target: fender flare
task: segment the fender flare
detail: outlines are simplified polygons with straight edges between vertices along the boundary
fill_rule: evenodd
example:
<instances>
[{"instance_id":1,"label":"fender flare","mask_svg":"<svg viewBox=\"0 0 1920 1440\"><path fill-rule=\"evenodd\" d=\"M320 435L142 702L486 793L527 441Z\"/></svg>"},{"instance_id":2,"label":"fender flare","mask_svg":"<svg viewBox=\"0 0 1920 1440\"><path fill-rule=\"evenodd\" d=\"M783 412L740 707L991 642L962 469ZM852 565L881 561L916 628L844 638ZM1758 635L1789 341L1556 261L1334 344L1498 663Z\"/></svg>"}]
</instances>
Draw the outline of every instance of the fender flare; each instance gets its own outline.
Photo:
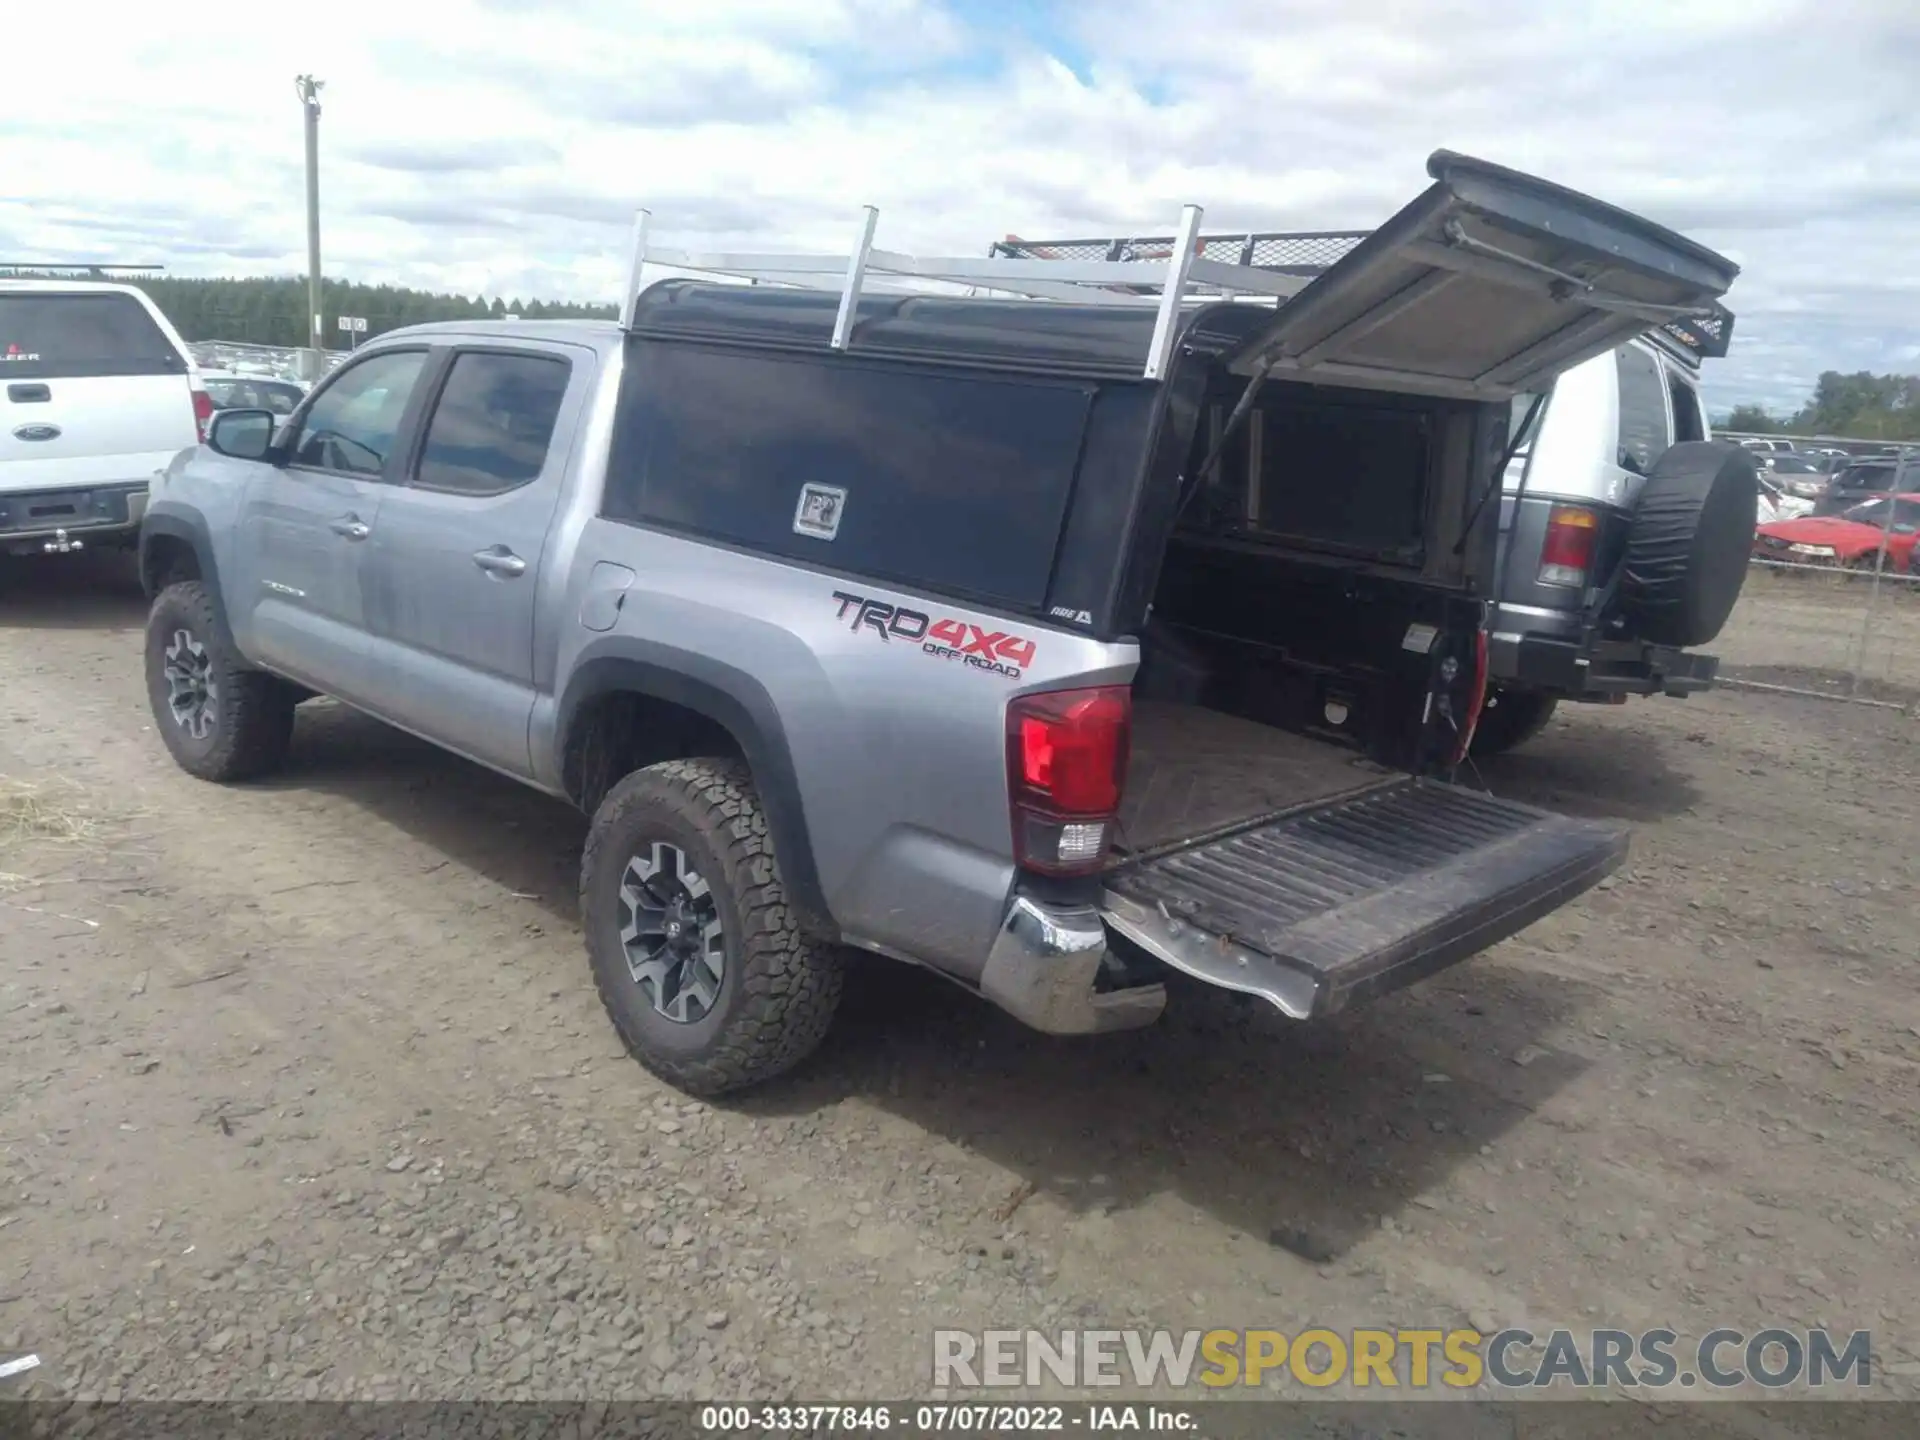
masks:
<instances>
[{"instance_id":1,"label":"fender flare","mask_svg":"<svg viewBox=\"0 0 1920 1440\"><path fill-rule=\"evenodd\" d=\"M158 590L149 559L155 539L163 536L185 542L194 553L202 580L210 596L221 639L230 646L233 640L206 518L198 509L183 503L161 501L162 509L150 507L142 522L138 544L139 574L143 592L151 602Z\"/></svg>"},{"instance_id":2,"label":"fender flare","mask_svg":"<svg viewBox=\"0 0 1920 1440\"><path fill-rule=\"evenodd\" d=\"M635 693L679 705L723 726L741 746L765 812L784 884L804 929L816 935L837 936L817 870L791 750L777 707L763 685L754 676L721 661L673 646L629 636L610 636L587 645L573 666L557 707L554 774L563 775L568 738L581 706L608 693ZM579 795L567 796L578 806Z\"/></svg>"}]
</instances>

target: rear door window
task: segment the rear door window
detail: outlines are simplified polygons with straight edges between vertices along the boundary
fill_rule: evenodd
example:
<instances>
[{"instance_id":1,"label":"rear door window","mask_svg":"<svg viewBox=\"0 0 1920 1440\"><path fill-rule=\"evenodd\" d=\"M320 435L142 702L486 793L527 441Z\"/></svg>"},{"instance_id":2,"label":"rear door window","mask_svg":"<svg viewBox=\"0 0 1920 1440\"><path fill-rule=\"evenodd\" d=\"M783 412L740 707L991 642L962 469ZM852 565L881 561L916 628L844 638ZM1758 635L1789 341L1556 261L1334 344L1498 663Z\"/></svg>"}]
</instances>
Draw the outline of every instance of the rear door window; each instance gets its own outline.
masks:
<instances>
[{"instance_id":1,"label":"rear door window","mask_svg":"<svg viewBox=\"0 0 1920 1440\"><path fill-rule=\"evenodd\" d=\"M55 293L0 293L0 381L185 374L187 364L140 302L131 294L113 293Z\"/></svg>"},{"instance_id":2,"label":"rear door window","mask_svg":"<svg viewBox=\"0 0 1920 1440\"><path fill-rule=\"evenodd\" d=\"M567 361L556 356L475 351L457 354L429 422L415 481L422 488L476 495L501 494L536 479L543 468L571 370Z\"/></svg>"},{"instance_id":3,"label":"rear door window","mask_svg":"<svg viewBox=\"0 0 1920 1440\"><path fill-rule=\"evenodd\" d=\"M1650 354L1631 345L1616 350L1619 402L1618 465L1637 474L1646 476L1671 444L1666 391L1657 361Z\"/></svg>"}]
</instances>

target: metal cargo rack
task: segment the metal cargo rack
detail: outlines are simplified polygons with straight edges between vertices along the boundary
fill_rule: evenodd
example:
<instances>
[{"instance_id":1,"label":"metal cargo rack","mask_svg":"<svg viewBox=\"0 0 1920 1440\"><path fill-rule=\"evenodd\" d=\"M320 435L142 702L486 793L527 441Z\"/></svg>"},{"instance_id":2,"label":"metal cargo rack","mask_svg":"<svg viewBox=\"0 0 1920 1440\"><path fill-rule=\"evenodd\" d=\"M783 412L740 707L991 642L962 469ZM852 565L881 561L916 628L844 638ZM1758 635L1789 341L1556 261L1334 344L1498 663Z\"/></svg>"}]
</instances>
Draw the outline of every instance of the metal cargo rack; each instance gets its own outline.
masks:
<instances>
[{"instance_id":1,"label":"metal cargo rack","mask_svg":"<svg viewBox=\"0 0 1920 1440\"><path fill-rule=\"evenodd\" d=\"M1172 235L1035 240L1009 235L981 257L919 257L875 248L878 210L865 206L852 251L843 255L706 252L658 247L648 242L649 210L636 211L621 325L631 329L645 264L748 281L839 292L840 301L830 342L834 349L847 349L862 294L945 293L1004 295L1039 301L1156 308L1157 314L1143 374L1148 379L1161 378L1170 363L1181 305L1225 300L1279 307L1345 258L1374 231L1250 232L1201 236L1202 207L1187 204ZM1652 333L1697 360L1726 354L1735 317L1717 302L1704 314L1672 314Z\"/></svg>"},{"instance_id":2,"label":"metal cargo rack","mask_svg":"<svg viewBox=\"0 0 1920 1440\"><path fill-rule=\"evenodd\" d=\"M987 257L922 257L878 249L873 244L878 217L875 207L865 207L852 252L842 255L719 253L662 248L648 243L649 211L636 212L621 325L631 329L645 264L770 284L839 291L840 301L831 339L833 349L847 349L860 299L864 293L986 293L1052 302L1156 308L1157 317L1144 370L1146 379L1162 377L1170 362L1181 304L1236 298L1275 305L1299 292L1329 264L1254 264L1240 257L1259 252L1246 243L1275 237L1200 237L1201 207L1185 206L1174 234L1162 240L1071 242L1033 248L1012 240L995 244ZM1358 243L1363 234L1279 238ZM1052 255L1069 249L1088 253Z\"/></svg>"}]
</instances>

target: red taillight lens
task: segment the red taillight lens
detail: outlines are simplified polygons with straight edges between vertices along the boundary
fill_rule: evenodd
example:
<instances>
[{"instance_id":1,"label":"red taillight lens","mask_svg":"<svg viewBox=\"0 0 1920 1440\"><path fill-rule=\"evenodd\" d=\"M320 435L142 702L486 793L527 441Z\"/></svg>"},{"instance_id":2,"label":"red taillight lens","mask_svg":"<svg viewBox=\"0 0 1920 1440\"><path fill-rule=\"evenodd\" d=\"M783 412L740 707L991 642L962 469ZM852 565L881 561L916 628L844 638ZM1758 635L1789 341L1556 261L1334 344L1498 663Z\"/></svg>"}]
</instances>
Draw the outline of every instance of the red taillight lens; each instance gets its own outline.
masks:
<instances>
[{"instance_id":1,"label":"red taillight lens","mask_svg":"<svg viewBox=\"0 0 1920 1440\"><path fill-rule=\"evenodd\" d=\"M198 439L202 444L206 441L210 420L214 413L214 406L209 393L204 390L196 389L191 392Z\"/></svg>"},{"instance_id":2,"label":"red taillight lens","mask_svg":"<svg viewBox=\"0 0 1920 1440\"><path fill-rule=\"evenodd\" d=\"M1599 532L1599 518L1593 511L1576 506L1557 505L1550 513L1546 534L1541 553L1538 580L1541 584L1574 587L1584 587L1593 560Z\"/></svg>"},{"instance_id":3,"label":"red taillight lens","mask_svg":"<svg viewBox=\"0 0 1920 1440\"><path fill-rule=\"evenodd\" d=\"M1465 721L1460 725L1455 747L1449 758L1449 764L1457 765L1465 761L1479 719L1483 713L1489 668L1489 658L1487 633L1484 627L1476 631L1474 638L1474 670Z\"/></svg>"},{"instance_id":4,"label":"red taillight lens","mask_svg":"<svg viewBox=\"0 0 1920 1440\"><path fill-rule=\"evenodd\" d=\"M1095 869L1102 863L1124 784L1130 749L1131 691L1125 686L1114 686L1040 693L1016 698L1009 704L1007 727L1008 776L1016 859L1022 866L1052 873L1077 873Z\"/></svg>"}]
</instances>

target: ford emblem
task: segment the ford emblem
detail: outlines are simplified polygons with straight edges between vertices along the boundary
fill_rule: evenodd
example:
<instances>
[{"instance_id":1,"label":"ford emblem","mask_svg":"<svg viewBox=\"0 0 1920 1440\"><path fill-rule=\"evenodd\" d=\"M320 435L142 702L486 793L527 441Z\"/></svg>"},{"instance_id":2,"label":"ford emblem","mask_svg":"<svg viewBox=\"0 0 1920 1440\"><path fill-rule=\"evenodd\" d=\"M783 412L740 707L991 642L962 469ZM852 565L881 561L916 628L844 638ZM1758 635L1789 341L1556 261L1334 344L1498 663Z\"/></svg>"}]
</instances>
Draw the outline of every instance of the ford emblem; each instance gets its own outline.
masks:
<instances>
[{"instance_id":1,"label":"ford emblem","mask_svg":"<svg viewBox=\"0 0 1920 1440\"><path fill-rule=\"evenodd\" d=\"M62 433L60 427L45 423L35 423L18 426L12 431L13 437L26 442L39 442L50 441L56 438Z\"/></svg>"}]
</instances>

